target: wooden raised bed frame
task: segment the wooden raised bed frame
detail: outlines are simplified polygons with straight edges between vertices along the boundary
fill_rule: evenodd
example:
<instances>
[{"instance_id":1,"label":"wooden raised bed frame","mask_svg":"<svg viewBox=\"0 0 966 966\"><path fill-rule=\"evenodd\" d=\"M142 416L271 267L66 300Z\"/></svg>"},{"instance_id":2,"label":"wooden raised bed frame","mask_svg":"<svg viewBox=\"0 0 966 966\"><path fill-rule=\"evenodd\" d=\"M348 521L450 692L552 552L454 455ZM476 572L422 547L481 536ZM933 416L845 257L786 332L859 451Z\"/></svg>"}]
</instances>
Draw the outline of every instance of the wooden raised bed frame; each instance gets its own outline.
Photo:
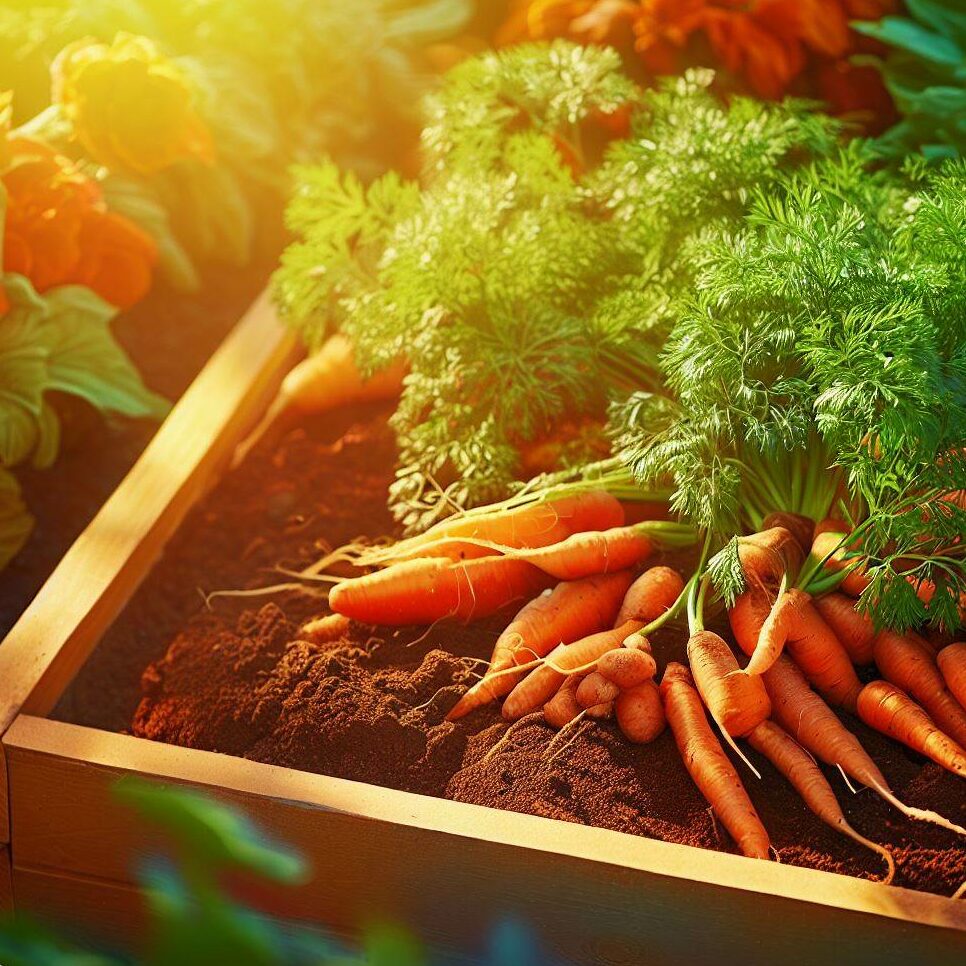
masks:
<instances>
[{"instance_id":1,"label":"wooden raised bed frame","mask_svg":"<svg viewBox=\"0 0 966 966\"><path fill-rule=\"evenodd\" d=\"M188 391L131 472L67 555L0 648L0 911L5 905L72 924L83 935L135 947L143 940L142 897L136 884L136 865L165 845L111 794L112 783L122 774L134 773L166 783L196 786L241 807L272 836L296 846L312 863L312 879L296 887L238 887L264 913L347 937L372 918L402 920L449 962L472 961L494 923L505 917L521 918L539 932L545 949L563 962L606 964L673 963L947 963L966 955L966 903L833 874L754 860L526 815L452 802L61 723L45 717L150 569L190 508L220 477L235 447L266 406L296 354L294 339L278 323L265 296L258 300Z\"/></svg>"}]
</instances>

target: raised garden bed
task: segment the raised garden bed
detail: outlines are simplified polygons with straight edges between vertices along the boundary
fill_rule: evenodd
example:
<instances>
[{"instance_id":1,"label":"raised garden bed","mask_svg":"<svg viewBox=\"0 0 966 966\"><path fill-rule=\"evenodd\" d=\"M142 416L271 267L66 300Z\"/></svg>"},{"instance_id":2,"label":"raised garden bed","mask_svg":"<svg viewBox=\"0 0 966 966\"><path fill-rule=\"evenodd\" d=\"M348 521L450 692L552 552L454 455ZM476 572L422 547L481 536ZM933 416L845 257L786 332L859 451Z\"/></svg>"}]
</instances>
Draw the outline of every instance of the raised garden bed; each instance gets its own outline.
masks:
<instances>
[{"instance_id":1,"label":"raised garden bed","mask_svg":"<svg viewBox=\"0 0 966 966\"><path fill-rule=\"evenodd\" d=\"M614 963L650 961L869 961L950 961L966 942L966 906L934 893L953 890L966 875L966 855L946 833L900 821L867 795L847 807L865 833L895 846L902 888L854 877L877 875L876 861L832 836L775 778L751 789L783 863L758 862L712 849L726 847L667 736L644 748L630 748L604 724L550 762L543 756L550 734L539 722L519 731L514 746L482 763L482 757L504 730L496 711L481 712L454 726L440 723L466 676L462 656L484 656L501 622L381 634L378 645L363 628L327 649L296 642L298 621L320 609L319 602L303 596L220 601L199 617L199 591L269 582L273 565L304 562L318 537L337 544L365 532L375 536L389 529L383 495L392 471L393 443L378 407L337 414L265 442L178 530L184 518L223 474L235 444L261 412L292 356L292 343L261 301L221 350L0 649L3 742L15 897L18 908L70 919L110 938L139 938L133 867L158 844L109 793L113 778L128 771L203 787L244 807L263 827L301 849L314 866L313 880L295 889L262 891L255 897L264 911L347 933L372 916L402 917L439 948L467 954L500 915L519 914L538 927L546 946L567 961ZM942 809L962 822L966 804L955 780L862 730L861 738L911 804Z\"/></svg>"}]
</instances>

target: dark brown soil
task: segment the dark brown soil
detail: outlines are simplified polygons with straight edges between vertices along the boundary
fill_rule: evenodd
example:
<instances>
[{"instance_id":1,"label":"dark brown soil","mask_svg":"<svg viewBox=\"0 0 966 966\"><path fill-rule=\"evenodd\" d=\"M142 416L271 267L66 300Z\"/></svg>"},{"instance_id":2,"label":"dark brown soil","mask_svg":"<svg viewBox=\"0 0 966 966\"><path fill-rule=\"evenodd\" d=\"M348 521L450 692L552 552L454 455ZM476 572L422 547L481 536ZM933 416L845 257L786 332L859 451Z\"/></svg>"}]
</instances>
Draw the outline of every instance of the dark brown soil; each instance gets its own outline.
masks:
<instances>
[{"instance_id":1,"label":"dark brown soil","mask_svg":"<svg viewBox=\"0 0 966 966\"><path fill-rule=\"evenodd\" d=\"M733 850L733 845L690 780L668 732L644 748L628 744L610 723L592 725L572 742L549 745L555 733L540 720L522 724L491 757L486 754L508 730L497 709L485 709L455 724L443 720L508 617L496 617L475 625L387 630L353 625L349 637L323 646L298 639L303 620L325 612L320 599L290 591L270 597L219 598L205 611L198 591L259 586L281 579L272 568L305 564L324 547L392 532L384 497L393 472L394 446L382 411L369 408L320 421L262 445L190 518L155 571L76 681L56 714L67 720L291 767L703 847ZM850 820L866 836L894 848L900 885L949 894L966 878L966 848L951 833L905 819L866 790L851 795L837 774L828 773ZM880 859L820 823L770 767L759 760L761 783L743 769L749 790L783 862L867 877L881 874ZM848 719L903 800L966 824L966 799L961 781ZM654 644L659 663L682 656L682 634L669 629Z\"/></svg>"}]
</instances>

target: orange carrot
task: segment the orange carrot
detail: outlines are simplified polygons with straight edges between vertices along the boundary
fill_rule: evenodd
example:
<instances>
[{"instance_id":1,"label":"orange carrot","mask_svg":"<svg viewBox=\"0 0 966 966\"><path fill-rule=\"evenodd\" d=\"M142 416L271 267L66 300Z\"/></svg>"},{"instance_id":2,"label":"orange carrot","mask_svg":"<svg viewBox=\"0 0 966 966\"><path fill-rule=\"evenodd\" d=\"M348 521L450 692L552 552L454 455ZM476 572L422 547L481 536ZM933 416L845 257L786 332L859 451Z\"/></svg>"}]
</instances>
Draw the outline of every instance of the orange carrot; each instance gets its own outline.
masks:
<instances>
[{"instance_id":1,"label":"orange carrot","mask_svg":"<svg viewBox=\"0 0 966 966\"><path fill-rule=\"evenodd\" d=\"M664 614L675 602L683 590L684 581L678 572L667 566L650 567L632 584L625 597L617 618L617 623L634 619L649 623Z\"/></svg>"},{"instance_id":2,"label":"orange carrot","mask_svg":"<svg viewBox=\"0 0 966 966\"><path fill-rule=\"evenodd\" d=\"M616 628L589 636L571 644L557 646L523 681L517 684L504 703L502 711L504 718L513 722L545 704L561 685L568 674L580 669L592 670L598 659L610 650L620 647L624 638L643 626L640 621L630 621Z\"/></svg>"},{"instance_id":3,"label":"orange carrot","mask_svg":"<svg viewBox=\"0 0 966 966\"><path fill-rule=\"evenodd\" d=\"M883 880L887 885L894 877L895 867L891 853L886 849L860 835L848 822L827 779L810 755L788 734L778 725L771 721L764 721L749 733L747 739L753 748L769 760L776 769L782 773L799 794L814 814L827 824L882 856L887 865L887 874Z\"/></svg>"},{"instance_id":4,"label":"orange carrot","mask_svg":"<svg viewBox=\"0 0 966 966\"><path fill-rule=\"evenodd\" d=\"M347 632L350 624L349 619L339 614L331 614L326 616L312 620L303 625L299 632L300 637L313 642L322 643L332 641L344 636Z\"/></svg>"},{"instance_id":5,"label":"orange carrot","mask_svg":"<svg viewBox=\"0 0 966 966\"><path fill-rule=\"evenodd\" d=\"M933 823L966 837L966 830L935 812L909 806L897 799L884 776L863 748L854 734L848 730L818 694L813 691L801 672L789 658L784 655L762 676L774 709L772 717L810 753L827 764L838 768L858 782L870 788L908 817Z\"/></svg>"},{"instance_id":6,"label":"orange carrot","mask_svg":"<svg viewBox=\"0 0 966 966\"><path fill-rule=\"evenodd\" d=\"M760 642L749 664L749 671L755 664L759 654L765 652L765 659L756 663L763 671L772 665L785 645L791 656L817 690L833 704L853 710L861 685L846 651L815 608L810 595L793 587L780 596L762 628Z\"/></svg>"},{"instance_id":7,"label":"orange carrot","mask_svg":"<svg viewBox=\"0 0 966 966\"><path fill-rule=\"evenodd\" d=\"M618 573L591 577L578 581L560 583L553 590L539 596L525 605L499 637L494 648L487 674L464 694L447 716L447 720L455 720L483 705L508 693L526 675L525 670L515 674L506 673L509 669L546 655L560 643L568 644L611 626L632 578L629 570Z\"/></svg>"},{"instance_id":8,"label":"orange carrot","mask_svg":"<svg viewBox=\"0 0 966 966\"><path fill-rule=\"evenodd\" d=\"M942 674L947 687L956 698L962 708L966 708L966 643L958 642L949 645L941 650L937 656L937 664Z\"/></svg>"},{"instance_id":9,"label":"orange carrot","mask_svg":"<svg viewBox=\"0 0 966 966\"><path fill-rule=\"evenodd\" d=\"M603 655L598 662L597 670L607 679L622 689L635 687L653 679L657 669L653 656L644 650L625 647L621 647Z\"/></svg>"},{"instance_id":10,"label":"orange carrot","mask_svg":"<svg viewBox=\"0 0 966 966\"><path fill-rule=\"evenodd\" d=\"M770 700L760 679L741 672L735 656L723 638L711 631L699 631L689 638L687 650L692 675L698 690L713 719L725 733L733 737L744 736L769 716L771 712Z\"/></svg>"},{"instance_id":11,"label":"orange carrot","mask_svg":"<svg viewBox=\"0 0 966 966\"><path fill-rule=\"evenodd\" d=\"M635 566L648 557L653 549L653 543L638 526L614 528L606 531L593 531L577 533L558 543L543 548L514 550L506 553L508 559L524 560L560 580L574 580L597 574L614 572Z\"/></svg>"},{"instance_id":12,"label":"orange carrot","mask_svg":"<svg viewBox=\"0 0 966 966\"><path fill-rule=\"evenodd\" d=\"M591 718L599 720L608 719L612 718L614 713L614 700L607 702L602 702L585 709L586 715Z\"/></svg>"},{"instance_id":13,"label":"orange carrot","mask_svg":"<svg viewBox=\"0 0 966 966\"><path fill-rule=\"evenodd\" d=\"M932 650L928 645L909 635L900 635L884 629L877 637L874 644L875 662L881 674L887 681L906 692L923 707L939 728L961 746L966 746L966 712L946 687Z\"/></svg>"},{"instance_id":14,"label":"orange carrot","mask_svg":"<svg viewBox=\"0 0 966 966\"><path fill-rule=\"evenodd\" d=\"M775 588L784 575L796 575L802 559L801 549L792 534L785 527L775 527L738 538L738 555L745 576L748 589L754 591L766 591Z\"/></svg>"},{"instance_id":15,"label":"orange carrot","mask_svg":"<svg viewBox=\"0 0 966 966\"><path fill-rule=\"evenodd\" d=\"M652 679L643 683L621 691L614 704L614 708L618 726L626 738L633 743L644 744L654 740L664 731L666 720L658 687Z\"/></svg>"},{"instance_id":16,"label":"orange carrot","mask_svg":"<svg viewBox=\"0 0 966 966\"><path fill-rule=\"evenodd\" d=\"M762 522L762 532L778 527L784 528L793 536L803 557L808 553L812 543L815 524L811 518L801 514L784 511L777 511L767 515Z\"/></svg>"},{"instance_id":17,"label":"orange carrot","mask_svg":"<svg viewBox=\"0 0 966 966\"><path fill-rule=\"evenodd\" d=\"M860 693L857 708L860 717L867 724L929 758L944 768L966 779L966 751L950 737L938 728L928 714L903 691L887 681L878 680L868 683Z\"/></svg>"},{"instance_id":18,"label":"orange carrot","mask_svg":"<svg viewBox=\"0 0 966 966\"><path fill-rule=\"evenodd\" d=\"M335 612L362 622L384 625L428 624L446 618L456 618L467 621L489 615L515 600L531 597L546 588L549 578L539 570L522 561L508 560L501 557L485 557L458 563L438 558L427 558L403 562L371 574L339 583L329 591L329 605Z\"/></svg>"},{"instance_id":19,"label":"orange carrot","mask_svg":"<svg viewBox=\"0 0 966 966\"><path fill-rule=\"evenodd\" d=\"M729 613L729 621L736 641L747 656L752 656L759 641L761 630L769 614L771 606L768 596L763 592L748 590L739 595Z\"/></svg>"},{"instance_id":20,"label":"orange carrot","mask_svg":"<svg viewBox=\"0 0 966 966\"><path fill-rule=\"evenodd\" d=\"M586 676L581 682L576 691L576 701L582 708L589 709L599 705L613 702L621 691L617 685L610 681L598 672L594 671Z\"/></svg>"},{"instance_id":21,"label":"orange carrot","mask_svg":"<svg viewBox=\"0 0 966 966\"><path fill-rule=\"evenodd\" d=\"M572 675L566 679L555 695L544 705L543 712L545 720L555 728L560 729L580 715L582 710L576 699L576 690L582 679L577 675Z\"/></svg>"},{"instance_id":22,"label":"orange carrot","mask_svg":"<svg viewBox=\"0 0 966 966\"><path fill-rule=\"evenodd\" d=\"M848 569L848 573L839 585L841 590L853 597L859 597L869 584L871 579L866 575L861 558L850 554L844 542L845 533L832 531L823 531L815 536L810 556L815 563L824 560L823 568L836 574Z\"/></svg>"},{"instance_id":23,"label":"orange carrot","mask_svg":"<svg viewBox=\"0 0 966 966\"><path fill-rule=\"evenodd\" d=\"M873 644L876 634L872 620L868 616L857 611L853 600L845 594L834 592L813 600L814 605L825 622L833 631L854 664L863 665L871 663L873 659Z\"/></svg>"},{"instance_id":24,"label":"orange carrot","mask_svg":"<svg viewBox=\"0 0 966 966\"><path fill-rule=\"evenodd\" d=\"M693 780L745 856L762 859L769 858L770 841L767 833L738 775L709 726L700 697L694 686L691 675L683 665L672 661L666 668L660 688L665 714L685 765Z\"/></svg>"}]
</instances>

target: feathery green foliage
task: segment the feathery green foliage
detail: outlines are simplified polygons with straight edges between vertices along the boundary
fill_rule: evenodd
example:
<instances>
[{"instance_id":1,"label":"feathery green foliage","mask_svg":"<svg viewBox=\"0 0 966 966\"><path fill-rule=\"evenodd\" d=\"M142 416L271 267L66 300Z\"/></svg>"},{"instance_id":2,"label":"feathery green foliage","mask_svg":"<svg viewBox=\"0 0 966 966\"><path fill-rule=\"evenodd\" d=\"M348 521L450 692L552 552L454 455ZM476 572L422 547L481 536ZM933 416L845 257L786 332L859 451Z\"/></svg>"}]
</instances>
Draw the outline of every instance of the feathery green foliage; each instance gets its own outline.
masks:
<instances>
[{"instance_id":1,"label":"feathery green foliage","mask_svg":"<svg viewBox=\"0 0 966 966\"><path fill-rule=\"evenodd\" d=\"M366 188L331 164L304 170L287 218L300 239L287 251L276 277L276 292L284 312L316 346L333 327L351 335L362 367L371 371L402 354L411 368L393 424L400 442L401 466L391 499L398 517L414 529L452 509L503 497L519 468L518 446L547 432L566 415L602 415L608 403L659 383L657 353L671 322L671 297L692 278L691 246L708 225L730 222L743 212L755 184L775 176L781 164L828 145L836 129L803 104L763 105L739 98L725 108L709 94L710 72L693 72L642 96L620 72L616 52L560 42L548 46L526 45L470 60L450 73L442 90L428 99L423 185L416 187L390 175ZM637 109L631 139L614 141L607 128L630 106Z\"/></svg>"}]
</instances>

